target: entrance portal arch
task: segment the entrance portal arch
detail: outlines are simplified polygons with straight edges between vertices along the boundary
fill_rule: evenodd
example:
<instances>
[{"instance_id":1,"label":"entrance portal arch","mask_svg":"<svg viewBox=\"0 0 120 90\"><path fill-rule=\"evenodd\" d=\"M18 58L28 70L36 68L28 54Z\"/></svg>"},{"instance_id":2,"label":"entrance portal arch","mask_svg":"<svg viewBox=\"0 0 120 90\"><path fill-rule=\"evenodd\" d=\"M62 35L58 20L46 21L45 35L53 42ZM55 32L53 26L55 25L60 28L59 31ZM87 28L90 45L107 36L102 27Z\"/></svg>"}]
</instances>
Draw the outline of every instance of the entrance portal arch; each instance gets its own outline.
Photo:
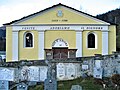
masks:
<instances>
[{"instance_id":1,"label":"entrance portal arch","mask_svg":"<svg viewBox=\"0 0 120 90\"><path fill-rule=\"evenodd\" d=\"M54 40L52 44L52 49L45 49L46 55L46 59L61 59L74 58L76 57L76 49L69 49L69 45L67 41L66 41L61 38L57 38L59 39Z\"/></svg>"},{"instance_id":2,"label":"entrance portal arch","mask_svg":"<svg viewBox=\"0 0 120 90\"><path fill-rule=\"evenodd\" d=\"M68 43L61 38L59 38L55 40L52 44L52 48L68 48L69 47Z\"/></svg>"},{"instance_id":3,"label":"entrance portal arch","mask_svg":"<svg viewBox=\"0 0 120 90\"><path fill-rule=\"evenodd\" d=\"M56 39L52 44L53 55L53 59L59 59L68 58L68 46L69 46L67 42L60 38Z\"/></svg>"}]
</instances>

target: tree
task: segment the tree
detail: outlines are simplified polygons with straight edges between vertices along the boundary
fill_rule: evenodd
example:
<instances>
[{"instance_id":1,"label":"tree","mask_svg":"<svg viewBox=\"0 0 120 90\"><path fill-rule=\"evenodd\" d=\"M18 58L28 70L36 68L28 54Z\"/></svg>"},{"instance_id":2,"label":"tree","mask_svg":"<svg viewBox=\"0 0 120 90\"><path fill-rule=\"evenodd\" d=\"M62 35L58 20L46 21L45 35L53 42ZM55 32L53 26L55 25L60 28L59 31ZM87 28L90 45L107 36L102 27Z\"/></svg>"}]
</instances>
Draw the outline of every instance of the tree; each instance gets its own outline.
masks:
<instances>
[{"instance_id":1,"label":"tree","mask_svg":"<svg viewBox=\"0 0 120 90\"><path fill-rule=\"evenodd\" d=\"M112 75L111 79L114 84L118 86L120 86L120 74L115 74L113 75Z\"/></svg>"}]
</instances>

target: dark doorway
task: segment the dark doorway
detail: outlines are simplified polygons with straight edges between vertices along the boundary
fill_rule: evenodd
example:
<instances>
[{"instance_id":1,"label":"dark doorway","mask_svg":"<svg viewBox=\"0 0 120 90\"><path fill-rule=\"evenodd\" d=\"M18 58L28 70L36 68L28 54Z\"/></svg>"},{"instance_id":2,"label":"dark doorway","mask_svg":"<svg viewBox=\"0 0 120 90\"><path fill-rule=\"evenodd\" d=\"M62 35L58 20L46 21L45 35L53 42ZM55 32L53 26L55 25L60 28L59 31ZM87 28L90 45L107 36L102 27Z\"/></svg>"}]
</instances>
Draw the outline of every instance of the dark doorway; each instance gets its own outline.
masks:
<instances>
[{"instance_id":1,"label":"dark doorway","mask_svg":"<svg viewBox=\"0 0 120 90\"><path fill-rule=\"evenodd\" d=\"M53 48L53 59L63 59L68 58L68 48Z\"/></svg>"},{"instance_id":2,"label":"dark doorway","mask_svg":"<svg viewBox=\"0 0 120 90\"><path fill-rule=\"evenodd\" d=\"M88 48L95 48L95 35L92 33L91 32L88 36Z\"/></svg>"}]
</instances>

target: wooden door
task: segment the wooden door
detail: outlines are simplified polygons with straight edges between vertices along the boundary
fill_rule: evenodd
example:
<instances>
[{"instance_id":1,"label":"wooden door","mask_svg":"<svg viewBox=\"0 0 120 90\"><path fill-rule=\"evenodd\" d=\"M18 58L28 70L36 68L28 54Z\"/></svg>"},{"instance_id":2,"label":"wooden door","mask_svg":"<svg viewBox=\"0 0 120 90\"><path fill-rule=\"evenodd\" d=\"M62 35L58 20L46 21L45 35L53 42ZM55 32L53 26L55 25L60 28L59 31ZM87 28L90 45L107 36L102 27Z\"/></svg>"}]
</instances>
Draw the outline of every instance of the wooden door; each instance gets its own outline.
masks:
<instances>
[{"instance_id":1,"label":"wooden door","mask_svg":"<svg viewBox=\"0 0 120 90\"><path fill-rule=\"evenodd\" d=\"M53 59L61 59L68 58L68 49L66 48L54 48L53 51Z\"/></svg>"}]
</instances>

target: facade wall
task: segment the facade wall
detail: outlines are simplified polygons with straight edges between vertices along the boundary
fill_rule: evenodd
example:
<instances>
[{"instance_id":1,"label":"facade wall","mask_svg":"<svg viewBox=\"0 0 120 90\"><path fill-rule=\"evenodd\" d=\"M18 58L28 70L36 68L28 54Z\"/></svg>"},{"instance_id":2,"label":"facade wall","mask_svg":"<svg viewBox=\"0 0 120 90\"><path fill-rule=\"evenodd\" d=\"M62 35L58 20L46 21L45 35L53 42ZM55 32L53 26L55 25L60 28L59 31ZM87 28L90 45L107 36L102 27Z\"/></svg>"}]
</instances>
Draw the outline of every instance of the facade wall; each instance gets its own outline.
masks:
<instances>
[{"instance_id":1,"label":"facade wall","mask_svg":"<svg viewBox=\"0 0 120 90\"><path fill-rule=\"evenodd\" d=\"M23 31L19 31L19 60L38 60L38 31L34 30L30 31L21 30ZM29 32L33 34L33 47L25 47L24 44L24 34L27 32Z\"/></svg>"},{"instance_id":2,"label":"facade wall","mask_svg":"<svg viewBox=\"0 0 120 90\"><path fill-rule=\"evenodd\" d=\"M87 30L83 31L83 51L82 49L83 53L83 56L94 56L94 54L102 54L102 32L100 31L92 31ZM90 32L95 34L97 38L96 42L97 40L96 44L96 48L87 48L87 37L89 32L90 34Z\"/></svg>"},{"instance_id":3,"label":"facade wall","mask_svg":"<svg viewBox=\"0 0 120 90\"><path fill-rule=\"evenodd\" d=\"M53 30L49 31L45 31L45 49L52 49L52 44L56 39L60 38L67 42L69 46L68 49L76 49L76 32L73 30L64 30L66 31L62 30L64 31L60 30L61 31L56 30L52 31Z\"/></svg>"},{"instance_id":4,"label":"facade wall","mask_svg":"<svg viewBox=\"0 0 120 90\"><path fill-rule=\"evenodd\" d=\"M57 8L53 8L53 9L49 11L49 10L39 15L39 14L34 17L19 23L19 25L24 25L28 24L31 25L36 24L34 25L39 24L82 24L80 23L85 24L102 24L96 20L94 20L88 17L84 16L84 14L79 15L78 12L69 10L69 9L59 7ZM57 11L60 10L63 12L63 16L62 17L58 17L57 15ZM75 18L70 18L73 17Z\"/></svg>"},{"instance_id":5,"label":"facade wall","mask_svg":"<svg viewBox=\"0 0 120 90\"><path fill-rule=\"evenodd\" d=\"M45 59L46 57L45 53L45 49L52 49L52 45L54 41L61 38L63 40L68 43L68 49L74 49L74 53L76 50L76 54L73 54L77 57L90 56L94 56L94 54L100 54L105 55L110 54L114 51L116 51L116 29L115 25L110 25L110 23L105 22L86 14L70 8L61 5L57 7L49 9L50 10L45 10L42 12L31 15L28 17L22 19L8 26L6 26L6 61L10 61L27 60L36 60ZM24 47L24 36L25 32L29 32L33 34L33 47ZM90 32L95 34L96 38L96 47L94 48L88 48L87 45L87 37ZM58 10L62 12L60 14L63 16L59 16Z\"/></svg>"},{"instance_id":6,"label":"facade wall","mask_svg":"<svg viewBox=\"0 0 120 90\"><path fill-rule=\"evenodd\" d=\"M11 26L7 26L6 29L6 60L8 61L12 61L12 27Z\"/></svg>"},{"instance_id":7,"label":"facade wall","mask_svg":"<svg viewBox=\"0 0 120 90\"><path fill-rule=\"evenodd\" d=\"M40 42L39 41L39 34L37 30L19 30L18 35L18 57L19 55L18 59L21 60L36 60L34 59L38 60L39 58L39 54L42 54L37 52L40 52L38 51L40 47L39 46ZM94 56L94 54L102 54L102 31L98 30L83 30L82 33L82 56ZM69 44L68 49L77 49L76 46L76 31L74 30L45 30L44 33L45 40L44 41L44 49L52 49L52 44L56 39L61 38ZM108 54L112 54L113 51L116 51L116 35L115 26L109 26L108 37ZM6 36L7 40L6 41L6 50L7 58L6 56L7 61L12 60L12 47L13 49L12 44L12 27L7 27ZM31 32L33 35L33 45L32 49L30 46L30 48L28 47L24 47L24 36L25 32ZM89 33L94 33L96 36L96 48L92 49L91 48L87 48L87 37ZM45 56L45 53L44 54Z\"/></svg>"},{"instance_id":8,"label":"facade wall","mask_svg":"<svg viewBox=\"0 0 120 90\"><path fill-rule=\"evenodd\" d=\"M110 27L109 25L109 31L110 29L109 34L109 54L113 54L111 53L116 51L116 26L115 25L111 25Z\"/></svg>"}]
</instances>

